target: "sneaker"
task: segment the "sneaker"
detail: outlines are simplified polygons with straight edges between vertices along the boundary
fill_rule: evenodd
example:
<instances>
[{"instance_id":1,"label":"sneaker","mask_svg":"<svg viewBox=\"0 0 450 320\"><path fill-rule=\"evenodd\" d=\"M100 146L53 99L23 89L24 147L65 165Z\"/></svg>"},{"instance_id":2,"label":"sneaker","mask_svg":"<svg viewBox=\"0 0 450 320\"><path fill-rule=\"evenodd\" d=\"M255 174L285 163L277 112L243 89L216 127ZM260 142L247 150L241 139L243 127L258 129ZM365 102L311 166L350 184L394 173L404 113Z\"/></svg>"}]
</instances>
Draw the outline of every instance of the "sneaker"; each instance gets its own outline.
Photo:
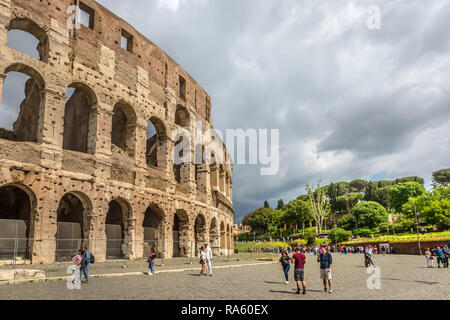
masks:
<instances>
[{"instance_id":1,"label":"sneaker","mask_svg":"<svg viewBox=\"0 0 450 320\"><path fill-rule=\"evenodd\" d=\"M289 281L285 281L285 284L289 284Z\"/></svg>"},{"instance_id":2,"label":"sneaker","mask_svg":"<svg viewBox=\"0 0 450 320\"><path fill-rule=\"evenodd\" d=\"M331 289L327 292L331 294L332 292L333 294L333 290Z\"/></svg>"},{"instance_id":3,"label":"sneaker","mask_svg":"<svg viewBox=\"0 0 450 320\"><path fill-rule=\"evenodd\" d=\"M152 272L148 272L148 275L151 276L154 274Z\"/></svg>"}]
</instances>

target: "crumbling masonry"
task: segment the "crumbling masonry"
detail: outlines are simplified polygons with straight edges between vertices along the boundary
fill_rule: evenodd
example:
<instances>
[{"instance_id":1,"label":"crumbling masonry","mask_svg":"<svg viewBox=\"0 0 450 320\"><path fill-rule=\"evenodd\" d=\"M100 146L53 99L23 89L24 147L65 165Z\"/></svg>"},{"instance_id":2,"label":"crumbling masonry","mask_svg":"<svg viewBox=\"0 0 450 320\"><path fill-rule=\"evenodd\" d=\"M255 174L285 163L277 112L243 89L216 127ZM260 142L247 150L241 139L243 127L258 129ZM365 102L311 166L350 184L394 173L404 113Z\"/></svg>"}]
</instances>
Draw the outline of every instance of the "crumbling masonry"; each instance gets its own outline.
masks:
<instances>
[{"instance_id":1,"label":"crumbling masonry","mask_svg":"<svg viewBox=\"0 0 450 320\"><path fill-rule=\"evenodd\" d=\"M202 88L171 58L127 23L93 0L0 0L0 101L4 81L10 72L22 72L30 77L24 88L25 98L20 107L20 113L11 130L0 128L0 238L5 238L7 221L23 221L23 229L16 229L20 238L29 238L26 245L32 263L53 263L57 258L58 240L78 237L88 244L99 262L107 259L109 228L116 226L121 233L119 238L128 244L127 255L131 260L145 257L145 240L160 240L156 248L167 258L177 255L190 256L193 242L210 242L216 254L226 254L233 247L232 228L233 219L231 165L186 164L175 166L171 155L176 142L171 139L173 130L183 127L193 134L195 121L202 121L204 131L211 128L211 100ZM8 47L7 39L9 30L23 30L33 35L39 42L37 59ZM66 9L77 4L90 19L78 29L69 29L67 22L71 15ZM79 226L72 237L61 235L64 222ZM149 125L154 125L154 135L148 136Z\"/></svg>"}]
</instances>

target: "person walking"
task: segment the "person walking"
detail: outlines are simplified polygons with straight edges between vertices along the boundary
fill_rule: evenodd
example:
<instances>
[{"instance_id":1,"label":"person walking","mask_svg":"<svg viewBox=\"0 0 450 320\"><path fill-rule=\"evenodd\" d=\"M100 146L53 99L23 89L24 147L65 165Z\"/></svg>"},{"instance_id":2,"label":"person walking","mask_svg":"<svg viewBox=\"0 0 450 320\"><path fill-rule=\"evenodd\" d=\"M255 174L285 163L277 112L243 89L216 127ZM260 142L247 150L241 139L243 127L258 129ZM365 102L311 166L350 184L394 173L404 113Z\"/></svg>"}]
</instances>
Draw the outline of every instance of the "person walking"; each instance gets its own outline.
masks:
<instances>
[{"instance_id":1,"label":"person walking","mask_svg":"<svg viewBox=\"0 0 450 320\"><path fill-rule=\"evenodd\" d=\"M320 277L323 281L324 287L324 291L330 293L332 293L332 277L331 273L332 261L332 255L324 248L326 247L322 247L322 252L319 256L320 268ZM329 289L327 291L327 284L328 282L328 287Z\"/></svg>"},{"instance_id":2,"label":"person walking","mask_svg":"<svg viewBox=\"0 0 450 320\"><path fill-rule=\"evenodd\" d=\"M300 294L300 287L301 285L303 289L302 293L306 295L306 285L304 271L304 266L306 263L306 255L300 252L301 251L299 247L295 247L295 253L292 259L292 263L294 263L294 280L296 281L297 287L297 294Z\"/></svg>"},{"instance_id":3,"label":"person walking","mask_svg":"<svg viewBox=\"0 0 450 320\"><path fill-rule=\"evenodd\" d=\"M448 268L449 267L449 263L450 251L448 245L446 245L443 250L443 258L444 268Z\"/></svg>"},{"instance_id":4,"label":"person walking","mask_svg":"<svg viewBox=\"0 0 450 320\"><path fill-rule=\"evenodd\" d=\"M202 246L200 249L200 259L201 269L200 276L206 275L206 251L204 247Z\"/></svg>"},{"instance_id":5,"label":"person walking","mask_svg":"<svg viewBox=\"0 0 450 320\"><path fill-rule=\"evenodd\" d=\"M365 257L366 257L369 263L370 264L375 267L376 267L376 266L373 260L373 255L374 253L371 246L369 245L366 249Z\"/></svg>"},{"instance_id":6,"label":"person walking","mask_svg":"<svg viewBox=\"0 0 450 320\"><path fill-rule=\"evenodd\" d=\"M212 266L213 253L211 248L206 242L204 246L205 247L206 253L206 264L208 269L209 275L210 276L212 276L213 275Z\"/></svg>"},{"instance_id":7,"label":"person walking","mask_svg":"<svg viewBox=\"0 0 450 320\"><path fill-rule=\"evenodd\" d=\"M83 259L82 254L83 254L81 250L78 250L77 254L72 258L72 261L76 267L75 272L75 277L72 283L76 283L74 282L79 281L81 282L81 275L82 261Z\"/></svg>"},{"instance_id":8,"label":"person walking","mask_svg":"<svg viewBox=\"0 0 450 320\"><path fill-rule=\"evenodd\" d=\"M156 255L154 248L151 248L148 260L150 272L149 271L148 275L151 276L155 273L155 269L154 267L155 263Z\"/></svg>"},{"instance_id":9,"label":"person walking","mask_svg":"<svg viewBox=\"0 0 450 320\"><path fill-rule=\"evenodd\" d=\"M437 255L437 260L438 268L441 268L440 263L444 264L443 253L443 252L439 246L438 245L435 251L436 257Z\"/></svg>"},{"instance_id":10,"label":"person walking","mask_svg":"<svg viewBox=\"0 0 450 320\"><path fill-rule=\"evenodd\" d=\"M425 256L426 260L427 268L433 268L433 258L432 253L429 248L426 248L425 252Z\"/></svg>"},{"instance_id":11,"label":"person walking","mask_svg":"<svg viewBox=\"0 0 450 320\"><path fill-rule=\"evenodd\" d=\"M287 284L289 283L289 279L290 261L291 259L286 251L283 251L282 254L281 258L279 260L282 266L285 278L285 284Z\"/></svg>"},{"instance_id":12,"label":"person walking","mask_svg":"<svg viewBox=\"0 0 450 320\"><path fill-rule=\"evenodd\" d=\"M82 252L82 265L81 270L83 275L84 273L85 281L81 281L82 283L87 284L89 283L89 270L91 255L87 247L84 247ZM80 281L82 276L80 273Z\"/></svg>"}]
</instances>

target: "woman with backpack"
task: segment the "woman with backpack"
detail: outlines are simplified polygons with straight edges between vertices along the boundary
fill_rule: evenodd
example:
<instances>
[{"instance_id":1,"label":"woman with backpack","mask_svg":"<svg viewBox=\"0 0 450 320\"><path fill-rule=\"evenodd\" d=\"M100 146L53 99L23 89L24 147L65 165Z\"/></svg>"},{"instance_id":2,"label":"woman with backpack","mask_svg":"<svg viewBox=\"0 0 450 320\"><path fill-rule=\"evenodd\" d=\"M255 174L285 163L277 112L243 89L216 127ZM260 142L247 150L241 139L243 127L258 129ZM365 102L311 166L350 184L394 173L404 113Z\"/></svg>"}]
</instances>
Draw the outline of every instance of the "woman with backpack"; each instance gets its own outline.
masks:
<instances>
[{"instance_id":1,"label":"woman with backpack","mask_svg":"<svg viewBox=\"0 0 450 320\"><path fill-rule=\"evenodd\" d=\"M289 282L289 277L290 263L291 257L289 257L286 251L283 251L282 254L281 258L279 260L282 266L285 278L286 279L285 284L288 284Z\"/></svg>"},{"instance_id":2,"label":"woman with backpack","mask_svg":"<svg viewBox=\"0 0 450 320\"><path fill-rule=\"evenodd\" d=\"M148 275L151 276L155 273L154 265L155 265L156 254L154 248L151 248L150 254L148 259L150 272L149 271Z\"/></svg>"}]
</instances>

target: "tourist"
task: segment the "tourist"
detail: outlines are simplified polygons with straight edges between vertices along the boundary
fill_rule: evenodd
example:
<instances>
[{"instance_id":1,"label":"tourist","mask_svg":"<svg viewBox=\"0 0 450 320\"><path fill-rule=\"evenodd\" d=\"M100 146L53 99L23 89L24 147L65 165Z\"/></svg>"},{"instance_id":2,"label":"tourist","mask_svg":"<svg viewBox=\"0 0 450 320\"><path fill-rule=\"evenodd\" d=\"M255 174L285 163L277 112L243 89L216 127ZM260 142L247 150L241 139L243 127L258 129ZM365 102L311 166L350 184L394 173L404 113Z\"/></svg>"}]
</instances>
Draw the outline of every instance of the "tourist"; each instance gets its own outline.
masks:
<instances>
[{"instance_id":1,"label":"tourist","mask_svg":"<svg viewBox=\"0 0 450 320\"><path fill-rule=\"evenodd\" d=\"M438 245L435 251L436 257L437 255L437 260L438 268L441 268L440 263L444 264L443 253L443 252L439 246Z\"/></svg>"},{"instance_id":2,"label":"tourist","mask_svg":"<svg viewBox=\"0 0 450 320\"><path fill-rule=\"evenodd\" d=\"M88 247L84 247L82 251L82 265L81 270L83 275L84 273L85 281L82 281L82 283L87 284L89 283L89 270L91 255L87 248ZM80 273L80 281L82 276Z\"/></svg>"},{"instance_id":3,"label":"tourist","mask_svg":"<svg viewBox=\"0 0 450 320\"><path fill-rule=\"evenodd\" d=\"M448 268L449 266L449 261L450 251L448 246L447 244L444 248L443 253L444 264L444 268Z\"/></svg>"},{"instance_id":4,"label":"tourist","mask_svg":"<svg viewBox=\"0 0 450 320\"><path fill-rule=\"evenodd\" d=\"M200 259L201 269L200 276L206 275L206 252L204 247L202 246L200 249Z\"/></svg>"},{"instance_id":5,"label":"tourist","mask_svg":"<svg viewBox=\"0 0 450 320\"><path fill-rule=\"evenodd\" d=\"M432 253L429 248L426 248L425 254L426 260L427 268L433 268L433 258Z\"/></svg>"},{"instance_id":6,"label":"tourist","mask_svg":"<svg viewBox=\"0 0 450 320\"><path fill-rule=\"evenodd\" d=\"M304 271L304 266L306 262L306 258L305 254L301 253L299 247L295 247L295 253L292 259L292 264L293 262L295 267L294 270L294 278L296 282L297 286L297 294L300 294L300 285L301 285L303 289L302 293L306 295L306 285Z\"/></svg>"},{"instance_id":7,"label":"tourist","mask_svg":"<svg viewBox=\"0 0 450 320\"><path fill-rule=\"evenodd\" d=\"M373 255L374 253L371 246L370 245L366 248L365 253L366 263L366 267L370 266L371 265L375 267L376 266L373 260Z\"/></svg>"},{"instance_id":8,"label":"tourist","mask_svg":"<svg viewBox=\"0 0 450 320\"><path fill-rule=\"evenodd\" d=\"M148 275L151 276L155 273L154 265L155 265L156 254L154 248L151 248L148 260L150 272L149 271Z\"/></svg>"},{"instance_id":9,"label":"tourist","mask_svg":"<svg viewBox=\"0 0 450 320\"><path fill-rule=\"evenodd\" d=\"M81 280L81 275L82 261L83 259L82 254L83 254L81 250L79 250L76 255L72 258L72 261L76 267L75 272L75 279L71 282L74 283L78 278L80 282Z\"/></svg>"},{"instance_id":10,"label":"tourist","mask_svg":"<svg viewBox=\"0 0 450 320\"><path fill-rule=\"evenodd\" d=\"M208 268L209 276L211 276L213 275L212 268L212 264L213 254L212 249L208 245L206 242L204 246L205 247L206 257L206 264Z\"/></svg>"},{"instance_id":11,"label":"tourist","mask_svg":"<svg viewBox=\"0 0 450 320\"><path fill-rule=\"evenodd\" d=\"M325 250L325 247L322 247L322 252L319 256L320 268L320 277L323 281L324 289L325 292L327 292L327 282L328 284L328 292L332 294L332 277L331 273L332 261L332 256L329 252Z\"/></svg>"},{"instance_id":12,"label":"tourist","mask_svg":"<svg viewBox=\"0 0 450 320\"><path fill-rule=\"evenodd\" d=\"M289 282L289 278L290 262L291 258L288 255L286 251L283 251L282 254L281 258L279 260L282 266L285 277L285 284L288 284Z\"/></svg>"}]
</instances>

